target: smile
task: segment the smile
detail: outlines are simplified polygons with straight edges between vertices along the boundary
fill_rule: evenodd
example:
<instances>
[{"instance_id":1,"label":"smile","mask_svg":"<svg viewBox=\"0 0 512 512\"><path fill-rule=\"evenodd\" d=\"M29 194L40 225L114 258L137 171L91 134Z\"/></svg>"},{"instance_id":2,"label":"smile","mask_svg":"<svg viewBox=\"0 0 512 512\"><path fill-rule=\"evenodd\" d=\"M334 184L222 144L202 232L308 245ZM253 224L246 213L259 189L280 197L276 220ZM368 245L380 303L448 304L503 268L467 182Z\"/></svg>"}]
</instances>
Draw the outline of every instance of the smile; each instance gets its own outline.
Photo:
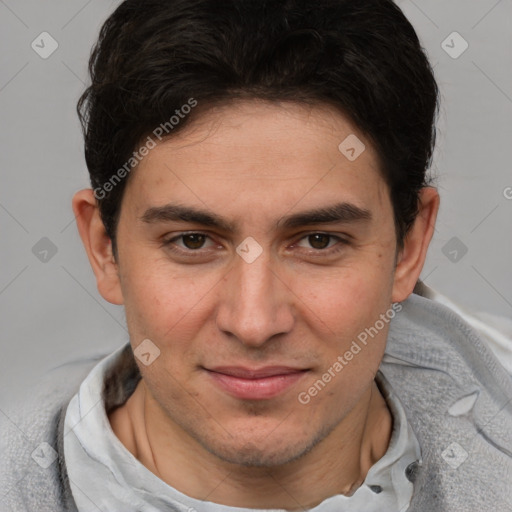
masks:
<instances>
[{"instance_id":1,"label":"smile","mask_svg":"<svg viewBox=\"0 0 512 512\"><path fill-rule=\"evenodd\" d=\"M309 370L296 369L287 367L269 367L256 370L252 370L239 367L222 367L211 370L205 369L208 373L215 385L225 392L239 399L252 400L261 400L273 398L283 393L299 381Z\"/></svg>"}]
</instances>

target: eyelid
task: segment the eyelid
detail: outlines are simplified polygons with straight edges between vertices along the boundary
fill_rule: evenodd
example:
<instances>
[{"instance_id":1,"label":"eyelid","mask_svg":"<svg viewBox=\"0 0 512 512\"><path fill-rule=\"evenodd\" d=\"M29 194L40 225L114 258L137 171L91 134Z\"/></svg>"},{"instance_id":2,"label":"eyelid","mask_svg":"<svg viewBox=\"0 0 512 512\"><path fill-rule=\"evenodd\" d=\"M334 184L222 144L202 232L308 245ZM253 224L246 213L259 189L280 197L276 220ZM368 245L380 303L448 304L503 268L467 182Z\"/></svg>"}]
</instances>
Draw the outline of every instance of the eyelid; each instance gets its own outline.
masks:
<instances>
[{"instance_id":1,"label":"eyelid","mask_svg":"<svg viewBox=\"0 0 512 512\"><path fill-rule=\"evenodd\" d=\"M170 238L164 237L162 240L162 246L168 246L173 245L175 241L180 239L188 235L201 235L213 242L212 237L208 233L200 231L189 231L185 232L181 232L178 234L174 235ZM183 248L178 248L185 253L199 253L205 249L202 247L196 250Z\"/></svg>"},{"instance_id":2,"label":"eyelid","mask_svg":"<svg viewBox=\"0 0 512 512\"><path fill-rule=\"evenodd\" d=\"M326 232L318 231L312 231L301 235L294 244L294 245L311 236L316 235L323 235L335 240L339 243L344 244L348 244L348 240L347 240L340 236ZM329 249L335 246L336 244L332 246L324 249L310 249L311 251L321 253L321 252L328 253Z\"/></svg>"},{"instance_id":3,"label":"eyelid","mask_svg":"<svg viewBox=\"0 0 512 512\"><path fill-rule=\"evenodd\" d=\"M324 235L336 240L337 240L337 243L330 247L323 249L305 249L308 254L319 256L333 254L341 250L338 246L345 246L350 244L347 234L345 239L341 236L328 232L314 231L302 232L296 242L293 242L292 247L307 237L314 235ZM202 235L213 242L212 237L207 232L197 231L189 231L185 232L181 232L169 238L164 238L161 245L170 248L174 243L177 240L188 235ZM208 249L200 248L195 250L193 249L181 248L180 246L171 248L171 250L186 255L201 255L208 251Z\"/></svg>"}]
</instances>

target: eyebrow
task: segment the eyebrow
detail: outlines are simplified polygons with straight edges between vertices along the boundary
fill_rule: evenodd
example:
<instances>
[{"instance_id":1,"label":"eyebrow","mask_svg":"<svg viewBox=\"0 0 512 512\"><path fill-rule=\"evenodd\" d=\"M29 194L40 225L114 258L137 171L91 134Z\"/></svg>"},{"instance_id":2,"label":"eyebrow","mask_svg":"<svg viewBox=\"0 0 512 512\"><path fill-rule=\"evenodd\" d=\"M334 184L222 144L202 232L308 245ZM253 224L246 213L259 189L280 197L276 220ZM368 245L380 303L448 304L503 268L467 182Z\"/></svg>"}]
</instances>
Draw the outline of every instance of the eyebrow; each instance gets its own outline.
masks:
<instances>
[{"instance_id":1,"label":"eyebrow","mask_svg":"<svg viewBox=\"0 0 512 512\"><path fill-rule=\"evenodd\" d=\"M342 202L328 206L301 212L284 217L276 223L276 228L289 229L310 225L321 224L367 222L373 219L371 211L348 202ZM235 224L210 211L171 203L161 206L148 208L140 218L144 223L152 223L176 221L195 223L229 232L236 232L237 228Z\"/></svg>"},{"instance_id":2,"label":"eyebrow","mask_svg":"<svg viewBox=\"0 0 512 512\"><path fill-rule=\"evenodd\" d=\"M304 226L318 224L361 222L362 221L368 222L372 220L372 214L370 210L358 206L347 202L344 202L320 208L297 213L282 219L276 224L288 229Z\"/></svg>"}]
</instances>

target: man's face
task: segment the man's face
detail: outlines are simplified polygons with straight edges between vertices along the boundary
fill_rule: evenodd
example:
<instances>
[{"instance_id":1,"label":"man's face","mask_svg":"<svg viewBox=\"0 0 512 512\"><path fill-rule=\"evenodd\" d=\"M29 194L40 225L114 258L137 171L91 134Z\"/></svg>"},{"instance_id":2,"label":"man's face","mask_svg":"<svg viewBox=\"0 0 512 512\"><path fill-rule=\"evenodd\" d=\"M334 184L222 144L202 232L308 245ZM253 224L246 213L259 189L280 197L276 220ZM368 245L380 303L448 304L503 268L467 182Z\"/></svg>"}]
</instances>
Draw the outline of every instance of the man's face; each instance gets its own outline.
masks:
<instances>
[{"instance_id":1,"label":"man's face","mask_svg":"<svg viewBox=\"0 0 512 512\"><path fill-rule=\"evenodd\" d=\"M149 366L137 361L163 429L194 442L221 458L238 464L275 465L294 460L343 425L369 391L384 352L388 323L351 358L333 372L333 366L351 347L354 340L389 310L392 302L396 240L389 192L379 170L375 151L355 127L337 112L327 108L245 101L212 110L184 130L151 150L130 178L123 199L117 234L119 274L132 348L148 338L161 352ZM324 220L285 222L295 215L342 204L350 204L369 214L332 222ZM211 225L203 220L175 219L167 205L203 211L224 221L225 226ZM349 135L356 135L367 147L353 162L338 147ZM331 380L314 393L307 392L331 367Z\"/></svg>"}]
</instances>

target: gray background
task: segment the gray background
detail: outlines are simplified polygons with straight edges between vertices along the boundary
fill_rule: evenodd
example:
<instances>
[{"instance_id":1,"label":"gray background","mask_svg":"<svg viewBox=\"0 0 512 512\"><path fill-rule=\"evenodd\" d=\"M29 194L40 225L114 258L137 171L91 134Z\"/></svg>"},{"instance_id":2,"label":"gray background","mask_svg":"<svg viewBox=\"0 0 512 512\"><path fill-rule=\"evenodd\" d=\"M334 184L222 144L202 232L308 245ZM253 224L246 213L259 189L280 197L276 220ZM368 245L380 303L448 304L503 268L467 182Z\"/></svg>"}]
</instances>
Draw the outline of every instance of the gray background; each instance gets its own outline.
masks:
<instances>
[{"instance_id":1,"label":"gray background","mask_svg":"<svg viewBox=\"0 0 512 512\"><path fill-rule=\"evenodd\" d=\"M0 184L0 310L2 330L0 368L0 408L25 387L35 384L48 369L76 357L112 351L127 340L123 309L106 303L97 292L94 278L78 235L70 205L74 191L89 186L75 104L87 81L86 67L89 51L105 18L119 2L102 0L23 0L0 0L0 119ZM424 282L463 306L512 318L512 187L512 115L512 0L404 0L398 2L418 32L433 64L442 93L442 107L433 173L438 177L441 206L435 235L422 275ZM47 60L40 57L30 46L46 30L58 43L58 48ZM457 30L470 46L459 58L452 58L442 47L443 40L457 52L461 42L450 35Z\"/></svg>"}]
</instances>

